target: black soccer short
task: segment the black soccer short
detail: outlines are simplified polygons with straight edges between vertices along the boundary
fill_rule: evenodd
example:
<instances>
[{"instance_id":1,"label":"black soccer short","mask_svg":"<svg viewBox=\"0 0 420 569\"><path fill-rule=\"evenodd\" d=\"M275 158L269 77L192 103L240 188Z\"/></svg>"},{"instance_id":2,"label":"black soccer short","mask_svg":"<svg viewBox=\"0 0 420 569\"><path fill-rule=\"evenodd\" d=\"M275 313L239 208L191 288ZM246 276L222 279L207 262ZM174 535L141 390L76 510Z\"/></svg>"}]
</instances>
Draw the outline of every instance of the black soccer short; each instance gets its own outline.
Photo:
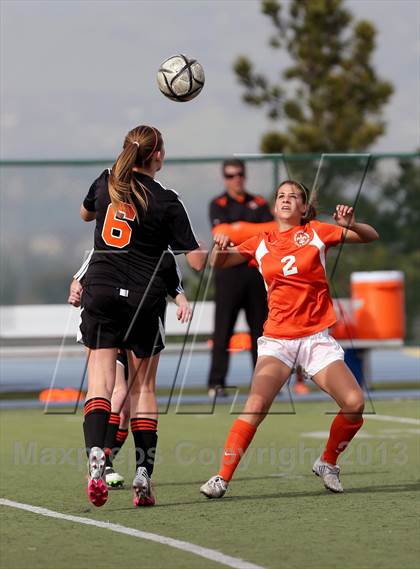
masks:
<instances>
[{"instance_id":1,"label":"black soccer short","mask_svg":"<svg viewBox=\"0 0 420 569\"><path fill-rule=\"evenodd\" d=\"M153 356L160 352L164 347L164 324L166 305L166 298L162 295L155 295L148 294L145 298L143 293L128 291L110 286L96 285L89 285L83 288L81 322L80 329L84 345L90 349L107 348L119 348L132 350L137 357L141 358Z\"/></svg>"}]
</instances>

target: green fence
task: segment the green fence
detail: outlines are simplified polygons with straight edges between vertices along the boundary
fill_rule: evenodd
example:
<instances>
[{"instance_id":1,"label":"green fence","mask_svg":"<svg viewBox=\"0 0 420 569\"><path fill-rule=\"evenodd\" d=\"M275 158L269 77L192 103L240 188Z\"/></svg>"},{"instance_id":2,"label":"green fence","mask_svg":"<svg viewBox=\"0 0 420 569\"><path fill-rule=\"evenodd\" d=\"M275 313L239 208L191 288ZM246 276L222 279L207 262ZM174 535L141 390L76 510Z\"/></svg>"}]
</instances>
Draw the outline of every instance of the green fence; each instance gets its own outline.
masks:
<instances>
[{"instance_id":1,"label":"green fence","mask_svg":"<svg viewBox=\"0 0 420 569\"><path fill-rule=\"evenodd\" d=\"M318 211L321 219L329 219L336 203L355 203L357 217L375 225L381 234L381 241L367 246L346 246L339 260L332 284L332 294L345 297L348 293L350 271L361 270L397 269L404 271L406 279L407 337L412 342L420 339L420 251L420 153L387 154L271 155L251 155L241 156L247 163L247 189L271 200L274 190L282 179L294 178L317 190ZM0 161L1 203L1 263L2 275L1 304L65 303L70 277L80 264L86 251L92 247L93 226L82 222L79 217L80 204L91 183L103 169L112 165L111 160L85 160ZM208 214L208 202L223 190L221 167L224 156L168 159L158 177L163 184L179 192L189 212L196 232L205 244L211 242ZM185 268L185 277L188 293L193 294L198 280ZM333 254L329 262L334 263Z\"/></svg>"}]
</instances>

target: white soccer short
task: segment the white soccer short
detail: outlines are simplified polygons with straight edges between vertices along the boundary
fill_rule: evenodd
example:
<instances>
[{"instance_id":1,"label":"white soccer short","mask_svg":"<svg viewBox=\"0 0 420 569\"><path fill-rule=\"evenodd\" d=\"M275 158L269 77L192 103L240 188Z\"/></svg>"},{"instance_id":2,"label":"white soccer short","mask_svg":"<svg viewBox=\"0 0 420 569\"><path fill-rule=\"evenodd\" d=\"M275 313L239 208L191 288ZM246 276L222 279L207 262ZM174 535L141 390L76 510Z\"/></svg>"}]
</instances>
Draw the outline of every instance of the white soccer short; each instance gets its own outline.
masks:
<instances>
[{"instance_id":1,"label":"white soccer short","mask_svg":"<svg viewBox=\"0 0 420 569\"><path fill-rule=\"evenodd\" d=\"M313 376L331 363L338 360L344 360L344 352L342 348L334 338L330 336L327 329L312 335L296 339L279 339L263 336L258 339L258 356L272 356L277 358L289 367L293 369L300 365L308 375Z\"/></svg>"}]
</instances>

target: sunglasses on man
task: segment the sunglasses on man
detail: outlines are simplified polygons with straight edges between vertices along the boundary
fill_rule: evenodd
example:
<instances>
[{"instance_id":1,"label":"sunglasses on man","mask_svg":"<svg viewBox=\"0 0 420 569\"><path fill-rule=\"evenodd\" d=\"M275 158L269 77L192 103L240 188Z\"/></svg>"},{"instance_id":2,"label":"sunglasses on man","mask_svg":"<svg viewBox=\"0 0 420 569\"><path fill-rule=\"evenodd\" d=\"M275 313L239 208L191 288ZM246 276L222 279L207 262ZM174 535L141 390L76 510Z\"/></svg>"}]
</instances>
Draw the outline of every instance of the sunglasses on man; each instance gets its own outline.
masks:
<instances>
[{"instance_id":1,"label":"sunglasses on man","mask_svg":"<svg viewBox=\"0 0 420 569\"><path fill-rule=\"evenodd\" d=\"M224 173L224 177L227 179L232 179L236 177L241 177L241 178L245 177L245 173L243 172L238 172L234 173L230 173L232 174L226 173Z\"/></svg>"}]
</instances>

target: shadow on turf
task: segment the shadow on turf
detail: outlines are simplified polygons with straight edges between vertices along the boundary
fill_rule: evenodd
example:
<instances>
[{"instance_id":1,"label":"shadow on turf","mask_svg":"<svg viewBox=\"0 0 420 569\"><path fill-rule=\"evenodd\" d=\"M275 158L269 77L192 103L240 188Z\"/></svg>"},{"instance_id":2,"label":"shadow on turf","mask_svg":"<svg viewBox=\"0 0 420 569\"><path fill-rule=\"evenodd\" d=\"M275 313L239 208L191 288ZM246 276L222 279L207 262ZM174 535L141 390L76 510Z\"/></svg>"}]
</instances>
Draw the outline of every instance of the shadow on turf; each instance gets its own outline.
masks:
<instances>
[{"instance_id":1,"label":"shadow on turf","mask_svg":"<svg viewBox=\"0 0 420 569\"><path fill-rule=\"evenodd\" d=\"M169 482L157 483L157 487L162 488L160 487L175 486L186 486L197 485L201 486L203 483L203 479L198 481L191 481L173 482ZM235 482L240 482L258 480L266 480L268 476L262 476L260 477L235 477Z\"/></svg>"},{"instance_id":2,"label":"shadow on turf","mask_svg":"<svg viewBox=\"0 0 420 569\"><path fill-rule=\"evenodd\" d=\"M226 496L223 500L208 500L203 497L195 500L162 504L157 503L153 508L167 508L181 506L198 504L202 505L216 502L228 504L232 502L245 501L257 501L273 499L294 498L306 498L331 495L333 493L327 491L323 488L316 491L288 492L279 492L268 494L230 496ZM420 481L413 483L409 483L398 485L393 484L387 485L352 488L345 490L345 494L349 495L369 493L369 494L382 493L396 493L420 490ZM133 507L127 507L125 508L112 508L113 512L133 510ZM247 478L241 480L258 480L263 478ZM240 482L240 479L235 480Z\"/></svg>"},{"instance_id":3,"label":"shadow on turf","mask_svg":"<svg viewBox=\"0 0 420 569\"><path fill-rule=\"evenodd\" d=\"M362 494L367 493L371 494L380 493L395 493L412 491L416 490L420 490L420 482L415 483L410 483L398 485L387 485L362 487L346 489L344 494ZM256 500L278 498L300 498L313 497L334 494L322 488L320 490L307 492L285 492L270 494L264 494L256 496L235 496L229 497L227 498L234 501L249 500Z\"/></svg>"},{"instance_id":4,"label":"shadow on turf","mask_svg":"<svg viewBox=\"0 0 420 569\"><path fill-rule=\"evenodd\" d=\"M280 479L284 478L286 480L295 478L313 478L313 473L298 473L296 474L292 472L280 472L278 473L273 473L265 476L255 477L235 477L234 482L243 482L272 479ZM197 485L201 486L203 483L203 479L198 481L165 482L157 482L157 488L168 487ZM377 469L372 471L361 471L345 472L345 476L351 476L358 475L358 476L374 474L387 474L391 471L387 470L378 471Z\"/></svg>"}]
</instances>

